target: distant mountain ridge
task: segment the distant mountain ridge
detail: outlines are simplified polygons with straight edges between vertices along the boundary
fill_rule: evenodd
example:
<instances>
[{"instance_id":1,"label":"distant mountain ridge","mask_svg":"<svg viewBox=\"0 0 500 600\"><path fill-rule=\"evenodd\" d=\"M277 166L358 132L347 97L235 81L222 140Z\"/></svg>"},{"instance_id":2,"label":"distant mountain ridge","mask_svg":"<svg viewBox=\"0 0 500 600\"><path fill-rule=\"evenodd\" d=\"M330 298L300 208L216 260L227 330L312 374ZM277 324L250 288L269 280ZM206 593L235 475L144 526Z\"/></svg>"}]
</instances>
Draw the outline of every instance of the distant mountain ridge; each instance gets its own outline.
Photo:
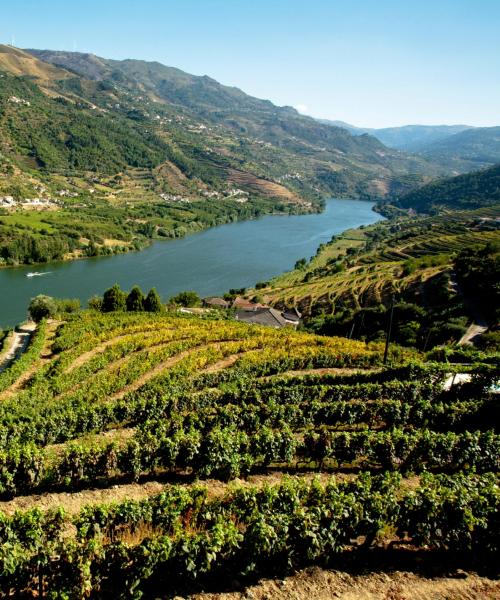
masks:
<instances>
[{"instance_id":1,"label":"distant mountain ridge","mask_svg":"<svg viewBox=\"0 0 500 600\"><path fill-rule=\"evenodd\" d=\"M473 128L472 126L466 125L407 125L398 127L376 128L363 128L352 125L343 121L333 120L333 121L321 119L320 122L334 126L345 128L354 135L359 135L368 134L374 136L387 146L393 148L403 150L410 152L417 152L428 147L428 145L447 138L457 133Z\"/></svg>"},{"instance_id":2,"label":"distant mountain ridge","mask_svg":"<svg viewBox=\"0 0 500 600\"><path fill-rule=\"evenodd\" d=\"M322 123L337 127L343 127L355 136L370 135L376 138L388 147L418 154L455 174L463 173L483 167L487 167L500 162L500 127L474 127L466 125L440 125L436 126L414 125L376 129L372 128L360 128L341 121L320 120Z\"/></svg>"},{"instance_id":3,"label":"distant mountain ridge","mask_svg":"<svg viewBox=\"0 0 500 600\"><path fill-rule=\"evenodd\" d=\"M500 162L500 126L496 127L477 128L466 130L427 146L420 154L426 158L458 172L462 172L489 166Z\"/></svg>"}]
</instances>

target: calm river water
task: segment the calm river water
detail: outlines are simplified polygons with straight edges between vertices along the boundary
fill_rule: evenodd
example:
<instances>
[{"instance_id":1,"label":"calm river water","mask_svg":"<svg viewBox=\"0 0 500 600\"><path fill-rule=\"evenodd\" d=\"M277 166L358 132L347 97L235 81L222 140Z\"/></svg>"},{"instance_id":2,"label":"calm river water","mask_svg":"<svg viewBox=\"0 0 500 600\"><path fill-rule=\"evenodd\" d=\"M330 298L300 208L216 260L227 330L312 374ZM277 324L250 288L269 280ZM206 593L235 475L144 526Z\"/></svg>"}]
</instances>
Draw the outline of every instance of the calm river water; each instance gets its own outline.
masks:
<instances>
[{"instance_id":1,"label":"calm river water","mask_svg":"<svg viewBox=\"0 0 500 600\"><path fill-rule=\"evenodd\" d=\"M27 306L33 295L42 294L63 297L79 298L83 305L92 294L100 294L117 281L125 290L138 283L146 293L152 287L156 287L163 299L184 290L195 290L202 296L221 294L229 289L254 285L257 281L266 280L291 268L297 259L314 255L319 244L330 240L333 235L350 228L379 221L382 217L373 211L371 202L332 199L327 202L325 211L320 214L293 216L266 216L261 219L224 225L176 240L156 242L141 252L68 262L61 262L44 265L0 269L0 327L11 326L25 319ZM47 273L40 277L25 277L30 272Z\"/></svg>"}]
</instances>

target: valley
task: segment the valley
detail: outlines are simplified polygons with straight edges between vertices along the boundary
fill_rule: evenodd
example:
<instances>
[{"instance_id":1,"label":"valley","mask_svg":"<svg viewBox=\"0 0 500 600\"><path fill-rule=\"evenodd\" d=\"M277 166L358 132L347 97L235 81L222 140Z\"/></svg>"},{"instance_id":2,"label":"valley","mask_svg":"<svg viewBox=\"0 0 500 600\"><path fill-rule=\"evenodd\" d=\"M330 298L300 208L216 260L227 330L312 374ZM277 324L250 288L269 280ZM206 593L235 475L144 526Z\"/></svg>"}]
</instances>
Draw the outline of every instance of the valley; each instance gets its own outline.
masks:
<instances>
[{"instance_id":1,"label":"valley","mask_svg":"<svg viewBox=\"0 0 500 600\"><path fill-rule=\"evenodd\" d=\"M248 96L236 88L227 88L206 77L195 77L161 64L138 61L111 61L90 55L52 52L25 51L0 45L0 128L3 132L0 151L0 265L35 264L76 257L104 255L143 248L156 238L175 238L222 223L272 213L304 213L322 210L324 197L381 198L408 190L448 171L423 159L386 148L374 138L353 136L343 129L323 125L290 109ZM35 198L54 209L32 211L26 201Z\"/></svg>"},{"instance_id":2,"label":"valley","mask_svg":"<svg viewBox=\"0 0 500 600\"><path fill-rule=\"evenodd\" d=\"M194 290L202 296L221 295L229 289L252 286L259 281L266 280L288 269L305 254L312 255L320 243L328 241L333 233L339 233L347 228L372 223L382 218L372 210L373 203L355 200L327 199L324 212L304 215L269 215L241 222L220 225L201 232L193 228L193 233L181 239L155 241L140 252L128 252L115 256L99 256L86 260L55 262L44 265L28 265L0 270L0 327L11 327L25 319L27 307L31 298L39 294L47 294L51 296L78 298L84 307L92 294L100 294L116 281L126 290L137 284L145 288L156 287L163 300L185 290ZM26 277L32 273L48 273L41 277Z\"/></svg>"},{"instance_id":3,"label":"valley","mask_svg":"<svg viewBox=\"0 0 500 600\"><path fill-rule=\"evenodd\" d=\"M27 39L31 14L41 17L28 45L75 49L71 51L0 46L0 597L27 599L328 600L484 600L498 597L500 538L500 135L487 110L492 94L487 35L477 40L472 10L457 39L448 39L458 15L413 7L405 28L403 4L347 18L345 7L323 4L321 11L233 3L229 12L213 5L137 7L90 2L55 12L34 4L20 22L14 5L5 8ZM89 22L96 54L76 49L80 22ZM441 114L449 124L359 128L343 121L383 123L441 123ZM256 96L202 74L212 63L220 81L247 83ZM464 30L477 62L463 60ZM260 92L295 103L296 108L256 97Z\"/></svg>"}]
</instances>

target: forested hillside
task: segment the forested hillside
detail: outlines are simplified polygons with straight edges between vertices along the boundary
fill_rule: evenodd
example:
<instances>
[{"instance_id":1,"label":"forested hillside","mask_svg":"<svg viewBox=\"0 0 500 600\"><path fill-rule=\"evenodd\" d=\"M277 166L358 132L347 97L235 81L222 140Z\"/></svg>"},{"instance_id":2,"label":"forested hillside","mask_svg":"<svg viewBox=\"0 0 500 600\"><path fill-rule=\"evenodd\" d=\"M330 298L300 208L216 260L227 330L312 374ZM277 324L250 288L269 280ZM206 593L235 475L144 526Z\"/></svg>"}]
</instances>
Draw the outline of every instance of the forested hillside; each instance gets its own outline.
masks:
<instances>
[{"instance_id":1,"label":"forested hillside","mask_svg":"<svg viewBox=\"0 0 500 600\"><path fill-rule=\"evenodd\" d=\"M31 159L33 166L49 172L69 174L73 173L92 172L113 175L129 167L152 168L164 161L169 149L167 143L145 129L141 124L118 114L111 117L93 109L89 104L73 102L61 96L55 98L48 96L28 78L4 74L0 82L0 130L2 134L2 150L7 157L18 158L21 167ZM16 103L13 98L23 99L21 104Z\"/></svg>"},{"instance_id":2,"label":"forested hillside","mask_svg":"<svg viewBox=\"0 0 500 600\"><path fill-rule=\"evenodd\" d=\"M457 209L473 209L500 204L500 164L490 168L442 180L432 183L399 197L397 204L404 208L411 208L419 212L431 212L442 208Z\"/></svg>"},{"instance_id":3,"label":"forested hillside","mask_svg":"<svg viewBox=\"0 0 500 600\"><path fill-rule=\"evenodd\" d=\"M469 171L499 163L500 159L500 127L493 127L475 128L466 130L429 145L421 150L422 156L447 168L453 169L457 173Z\"/></svg>"}]
</instances>

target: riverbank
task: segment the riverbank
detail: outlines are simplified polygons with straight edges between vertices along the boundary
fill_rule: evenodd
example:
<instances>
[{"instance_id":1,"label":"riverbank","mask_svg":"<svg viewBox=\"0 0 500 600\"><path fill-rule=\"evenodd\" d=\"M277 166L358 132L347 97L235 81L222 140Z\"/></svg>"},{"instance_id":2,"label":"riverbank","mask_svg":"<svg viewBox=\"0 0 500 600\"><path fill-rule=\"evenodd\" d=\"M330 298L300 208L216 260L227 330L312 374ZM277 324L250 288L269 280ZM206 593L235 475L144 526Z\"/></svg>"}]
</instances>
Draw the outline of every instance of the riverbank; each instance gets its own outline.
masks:
<instances>
[{"instance_id":1,"label":"riverbank","mask_svg":"<svg viewBox=\"0 0 500 600\"><path fill-rule=\"evenodd\" d=\"M21 211L0 211L0 268L34 265L45 265L54 262L113 255L143 250L157 240L175 240L220 225L254 219L273 214L308 214L322 211L325 202L279 202L275 200L254 197L241 202L226 199L214 201L206 199L180 205L154 203L129 206L100 206L70 207L50 214Z\"/></svg>"},{"instance_id":2,"label":"riverbank","mask_svg":"<svg viewBox=\"0 0 500 600\"><path fill-rule=\"evenodd\" d=\"M268 215L257 219L237 222L216 227L175 240L154 242L142 252L48 264L43 268L52 272L44 277L25 277L28 273L36 270L32 265L0 270L0 286L3 292L0 298L0 327L11 326L23 320L30 298L38 294L45 294L57 297L79 298L83 304L94 294L101 294L115 282L125 289L130 289L135 283L146 289L156 287L163 300L184 290L195 290L202 296L218 295L232 288L248 287L291 269L298 259L314 255L319 245L330 241L332 235L365 224L376 222L383 218L372 210L373 203L356 200L330 199L323 212L303 215Z\"/></svg>"}]
</instances>

